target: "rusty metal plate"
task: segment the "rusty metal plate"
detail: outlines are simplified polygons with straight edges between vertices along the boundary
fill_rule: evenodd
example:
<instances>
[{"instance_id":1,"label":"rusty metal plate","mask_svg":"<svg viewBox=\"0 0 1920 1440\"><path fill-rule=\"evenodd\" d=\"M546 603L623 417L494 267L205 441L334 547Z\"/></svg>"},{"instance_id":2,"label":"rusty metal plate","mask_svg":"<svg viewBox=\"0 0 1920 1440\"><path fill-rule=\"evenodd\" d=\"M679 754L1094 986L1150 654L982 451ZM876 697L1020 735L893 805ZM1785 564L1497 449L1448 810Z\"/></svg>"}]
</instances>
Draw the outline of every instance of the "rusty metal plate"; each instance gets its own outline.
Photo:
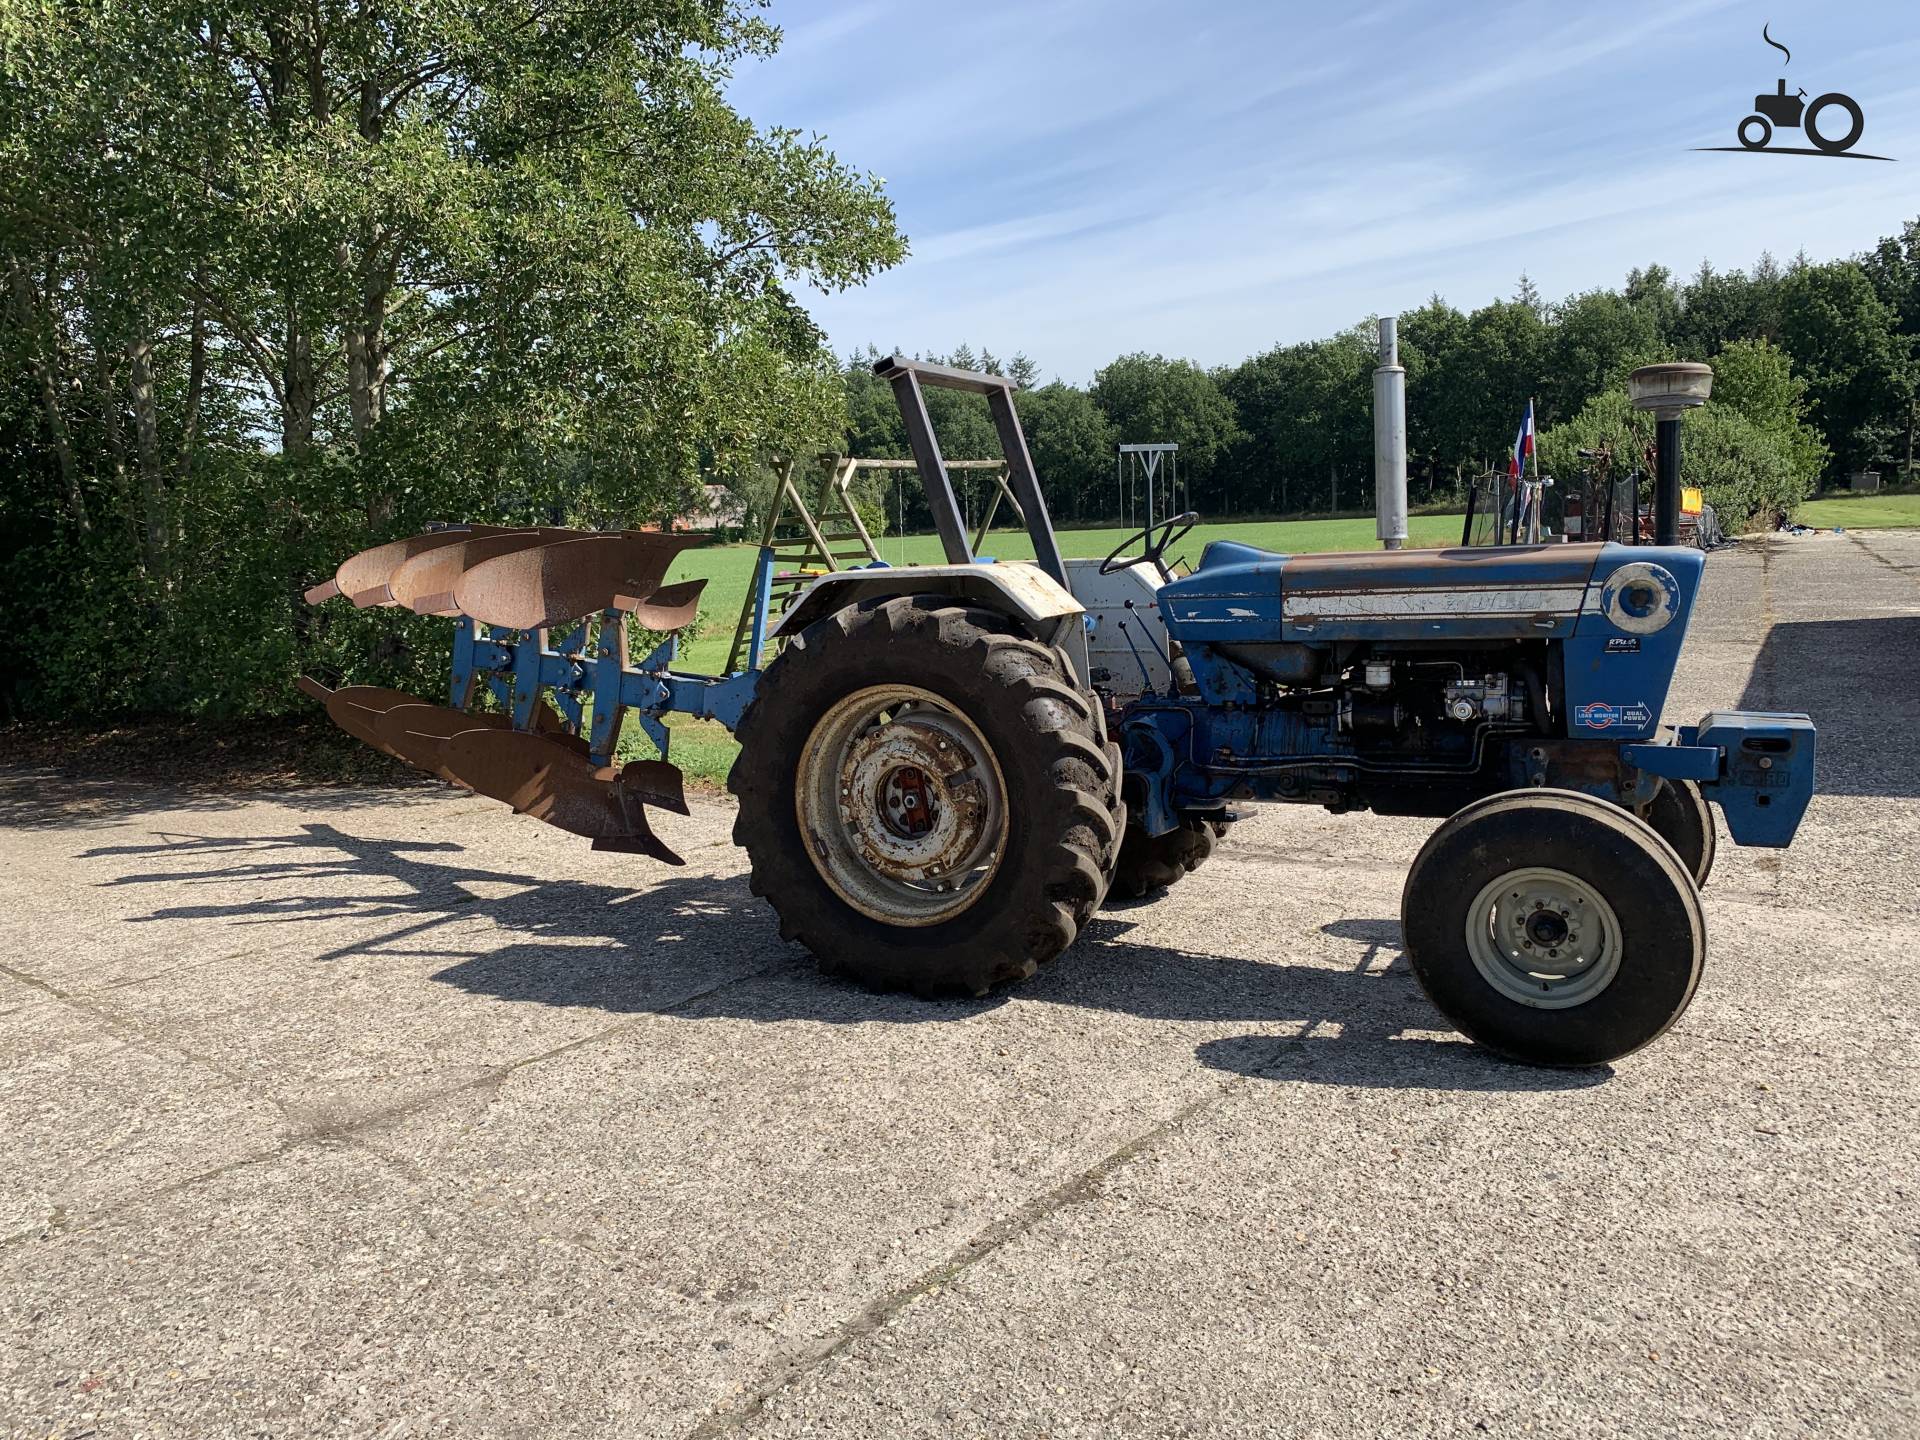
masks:
<instances>
[{"instance_id":1,"label":"rusty metal plate","mask_svg":"<svg viewBox=\"0 0 1920 1440\"><path fill-rule=\"evenodd\" d=\"M444 741L440 753L443 768L466 787L510 805L514 810L595 841L597 847L646 853L671 864L685 863L651 832L640 800L619 794L614 780L600 778L589 758L544 736L505 730L469 730Z\"/></svg>"},{"instance_id":2,"label":"rusty metal plate","mask_svg":"<svg viewBox=\"0 0 1920 1440\"><path fill-rule=\"evenodd\" d=\"M457 614L454 589L464 571L497 556L549 543L555 536L572 533L553 529L525 529L495 532L437 548L410 559L393 571L386 585L393 602L424 614Z\"/></svg>"},{"instance_id":3,"label":"rusty metal plate","mask_svg":"<svg viewBox=\"0 0 1920 1440\"><path fill-rule=\"evenodd\" d=\"M664 633L677 630L692 622L697 615L700 596L708 582L705 578L678 583L658 589L649 596L616 595L612 606L628 613L637 624L650 631Z\"/></svg>"},{"instance_id":4,"label":"rusty metal plate","mask_svg":"<svg viewBox=\"0 0 1920 1440\"><path fill-rule=\"evenodd\" d=\"M678 767L666 761L654 760L635 760L618 767L613 776L617 791L643 804L655 805L682 815L690 815L684 792L684 774ZM604 777L605 771L595 773Z\"/></svg>"},{"instance_id":5,"label":"rusty metal plate","mask_svg":"<svg viewBox=\"0 0 1920 1440\"><path fill-rule=\"evenodd\" d=\"M394 570L415 556L481 536L502 533L502 527L470 525L411 536L361 551L341 563L333 579L304 592L307 603L318 604L339 594L346 594L359 606L393 603L383 592Z\"/></svg>"},{"instance_id":6,"label":"rusty metal plate","mask_svg":"<svg viewBox=\"0 0 1920 1440\"><path fill-rule=\"evenodd\" d=\"M559 625L610 607L618 596L632 596L643 601L653 596L673 560L684 550L701 543L706 537L636 532L583 536L571 531L572 537L526 548L468 565L453 589L458 611L490 625L523 630Z\"/></svg>"},{"instance_id":7,"label":"rusty metal plate","mask_svg":"<svg viewBox=\"0 0 1920 1440\"><path fill-rule=\"evenodd\" d=\"M387 744L378 729L379 720L385 712L397 706L415 706L423 703L417 696L391 689L369 686L348 686L327 693L324 700L326 711L335 724L364 743L396 758L406 759Z\"/></svg>"},{"instance_id":8,"label":"rusty metal plate","mask_svg":"<svg viewBox=\"0 0 1920 1440\"><path fill-rule=\"evenodd\" d=\"M440 754L445 741L468 730L505 728L508 722L505 716L486 713L471 713L423 701L391 707L379 717L374 727L384 749L419 769L457 783L457 777L446 772Z\"/></svg>"}]
</instances>

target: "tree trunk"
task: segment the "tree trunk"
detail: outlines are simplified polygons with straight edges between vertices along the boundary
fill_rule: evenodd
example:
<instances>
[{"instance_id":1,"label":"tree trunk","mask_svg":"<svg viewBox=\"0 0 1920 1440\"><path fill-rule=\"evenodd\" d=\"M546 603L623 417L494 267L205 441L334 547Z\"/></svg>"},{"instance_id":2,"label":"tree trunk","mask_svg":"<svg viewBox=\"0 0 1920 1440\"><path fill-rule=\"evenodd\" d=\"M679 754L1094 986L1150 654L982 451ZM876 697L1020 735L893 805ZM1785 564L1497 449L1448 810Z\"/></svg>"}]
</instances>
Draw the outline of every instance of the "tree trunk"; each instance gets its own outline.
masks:
<instances>
[{"instance_id":1,"label":"tree trunk","mask_svg":"<svg viewBox=\"0 0 1920 1440\"><path fill-rule=\"evenodd\" d=\"M197 445L207 370L206 324L201 304L196 300L191 314L188 380L183 408L183 425L175 469L175 481L184 481L190 470Z\"/></svg>"},{"instance_id":2,"label":"tree trunk","mask_svg":"<svg viewBox=\"0 0 1920 1440\"><path fill-rule=\"evenodd\" d=\"M289 460L302 459L313 441L316 386L310 338L299 329L299 321L288 306L288 326L282 369L282 453Z\"/></svg>"},{"instance_id":3,"label":"tree trunk","mask_svg":"<svg viewBox=\"0 0 1920 1440\"><path fill-rule=\"evenodd\" d=\"M125 505L128 486L129 462L121 421L121 400L115 378L112 347L95 339L96 365L95 387L110 461L112 466L115 496Z\"/></svg>"},{"instance_id":4,"label":"tree trunk","mask_svg":"<svg viewBox=\"0 0 1920 1440\"><path fill-rule=\"evenodd\" d=\"M31 281L17 263L9 266L10 289L20 324L34 338L29 350L29 363L53 447L65 503L79 533L86 534L91 528L79 479L71 433L59 402L49 324L44 323Z\"/></svg>"},{"instance_id":5,"label":"tree trunk","mask_svg":"<svg viewBox=\"0 0 1920 1440\"><path fill-rule=\"evenodd\" d=\"M143 339L129 347L129 393L134 419L137 463L143 522L143 558L149 573L165 582L168 577L169 524L166 481L161 465L151 343Z\"/></svg>"}]
</instances>

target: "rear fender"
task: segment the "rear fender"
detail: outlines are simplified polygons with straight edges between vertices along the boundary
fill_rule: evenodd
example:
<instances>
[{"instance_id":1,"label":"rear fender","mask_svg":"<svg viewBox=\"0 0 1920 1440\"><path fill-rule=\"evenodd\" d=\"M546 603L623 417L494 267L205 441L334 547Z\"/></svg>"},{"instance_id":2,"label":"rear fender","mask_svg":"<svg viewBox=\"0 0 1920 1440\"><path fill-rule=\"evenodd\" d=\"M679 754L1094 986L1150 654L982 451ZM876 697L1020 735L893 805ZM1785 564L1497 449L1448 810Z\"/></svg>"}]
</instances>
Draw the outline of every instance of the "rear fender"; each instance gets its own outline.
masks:
<instances>
[{"instance_id":1,"label":"rear fender","mask_svg":"<svg viewBox=\"0 0 1920 1440\"><path fill-rule=\"evenodd\" d=\"M977 563L973 564L874 568L831 573L814 582L771 630L773 637L792 638L817 620L846 607L871 600L923 594L946 597L998 613L1019 622L1037 639L1059 646L1067 653L1081 687L1090 689L1088 650L1083 607L1068 590L1034 565L1020 563Z\"/></svg>"}]
</instances>

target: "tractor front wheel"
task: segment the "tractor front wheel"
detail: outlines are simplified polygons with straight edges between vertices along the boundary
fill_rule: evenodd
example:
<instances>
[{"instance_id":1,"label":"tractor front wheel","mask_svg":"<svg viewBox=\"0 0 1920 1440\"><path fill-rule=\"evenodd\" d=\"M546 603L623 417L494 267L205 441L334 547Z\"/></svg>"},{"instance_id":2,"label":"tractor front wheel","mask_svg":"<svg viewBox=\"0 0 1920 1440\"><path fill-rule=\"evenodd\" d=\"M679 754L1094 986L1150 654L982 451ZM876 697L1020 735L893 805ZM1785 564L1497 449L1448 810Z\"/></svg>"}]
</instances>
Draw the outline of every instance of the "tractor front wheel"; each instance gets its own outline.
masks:
<instances>
[{"instance_id":1,"label":"tractor front wheel","mask_svg":"<svg viewBox=\"0 0 1920 1440\"><path fill-rule=\"evenodd\" d=\"M733 838L749 852L752 889L775 907L784 937L804 943L827 969L880 989L983 994L995 984L1023 978L1067 948L1105 896L1124 823L1116 749L1107 743L1100 711L1075 684L1064 654L1021 633L999 615L926 595L882 600L847 608L810 625L764 672L737 733L743 748L728 781L740 804Z\"/></svg>"},{"instance_id":2,"label":"tractor front wheel","mask_svg":"<svg viewBox=\"0 0 1920 1440\"><path fill-rule=\"evenodd\" d=\"M1149 836L1137 821L1126 826L1110 892L1112 898L1135 900L1168 888L1205 862L1225 837L1230 821L1192 818L1182 820L1174 829L1157 836Z\"/></svg>"},{"instance_id":3,"label":"tractor front wheel","mask_svg":"<svg viewBox=\"0 0 1920 1440\"><path fill-rule=\"evenodd\" d=\"M1644 817L1655 831L1672 846L1700 889L1706 885L1716 855L1716 832L1711 809L1696 781L1668 779L1664 781Z\"/></svg>"},{"instance_id":4,"label":"tractor front wheel","mask_svg":"<svg viewBox=\"0 0 1920 1440\"><path fill-rule=\"evenodd\" d=\"M1544 1066L1594 1066L1625 1056L1657 1038L1686 1011L1705 960L1705 926L1697 889L1675 853L1644 820L1598 798L1570 791L1533 790L1499 794L1469 805L1441 825L1416 858L1403 891L1402 928L1410 965L1431 1000L1467 1037L1513 1060Z\"/></svg>"}]
</instances>

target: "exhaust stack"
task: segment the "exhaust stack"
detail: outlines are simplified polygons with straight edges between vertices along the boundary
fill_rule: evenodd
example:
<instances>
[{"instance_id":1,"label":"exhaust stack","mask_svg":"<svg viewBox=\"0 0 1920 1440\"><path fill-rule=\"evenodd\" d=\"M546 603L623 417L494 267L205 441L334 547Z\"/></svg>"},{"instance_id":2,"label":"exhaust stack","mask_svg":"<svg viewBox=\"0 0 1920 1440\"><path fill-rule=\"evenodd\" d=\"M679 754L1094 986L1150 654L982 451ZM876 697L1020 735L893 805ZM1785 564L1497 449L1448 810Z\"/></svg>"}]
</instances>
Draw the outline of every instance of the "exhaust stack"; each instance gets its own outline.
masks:
<instances>
[{"instance_id":1,"label":"exhaust stack","mask_svg":"<svg viewBox=\"0 0 1920 1440\"><path fill-rule=\"evenodd\" d=\"M1376 504L1376 534L1387 550L1402 549L1408 535L1407 465L1405 371L1399 362L1397 348L1397 317L1389 316L1379 318L1379 366L1373 371Z\"/></svg>"}]
</instances>

